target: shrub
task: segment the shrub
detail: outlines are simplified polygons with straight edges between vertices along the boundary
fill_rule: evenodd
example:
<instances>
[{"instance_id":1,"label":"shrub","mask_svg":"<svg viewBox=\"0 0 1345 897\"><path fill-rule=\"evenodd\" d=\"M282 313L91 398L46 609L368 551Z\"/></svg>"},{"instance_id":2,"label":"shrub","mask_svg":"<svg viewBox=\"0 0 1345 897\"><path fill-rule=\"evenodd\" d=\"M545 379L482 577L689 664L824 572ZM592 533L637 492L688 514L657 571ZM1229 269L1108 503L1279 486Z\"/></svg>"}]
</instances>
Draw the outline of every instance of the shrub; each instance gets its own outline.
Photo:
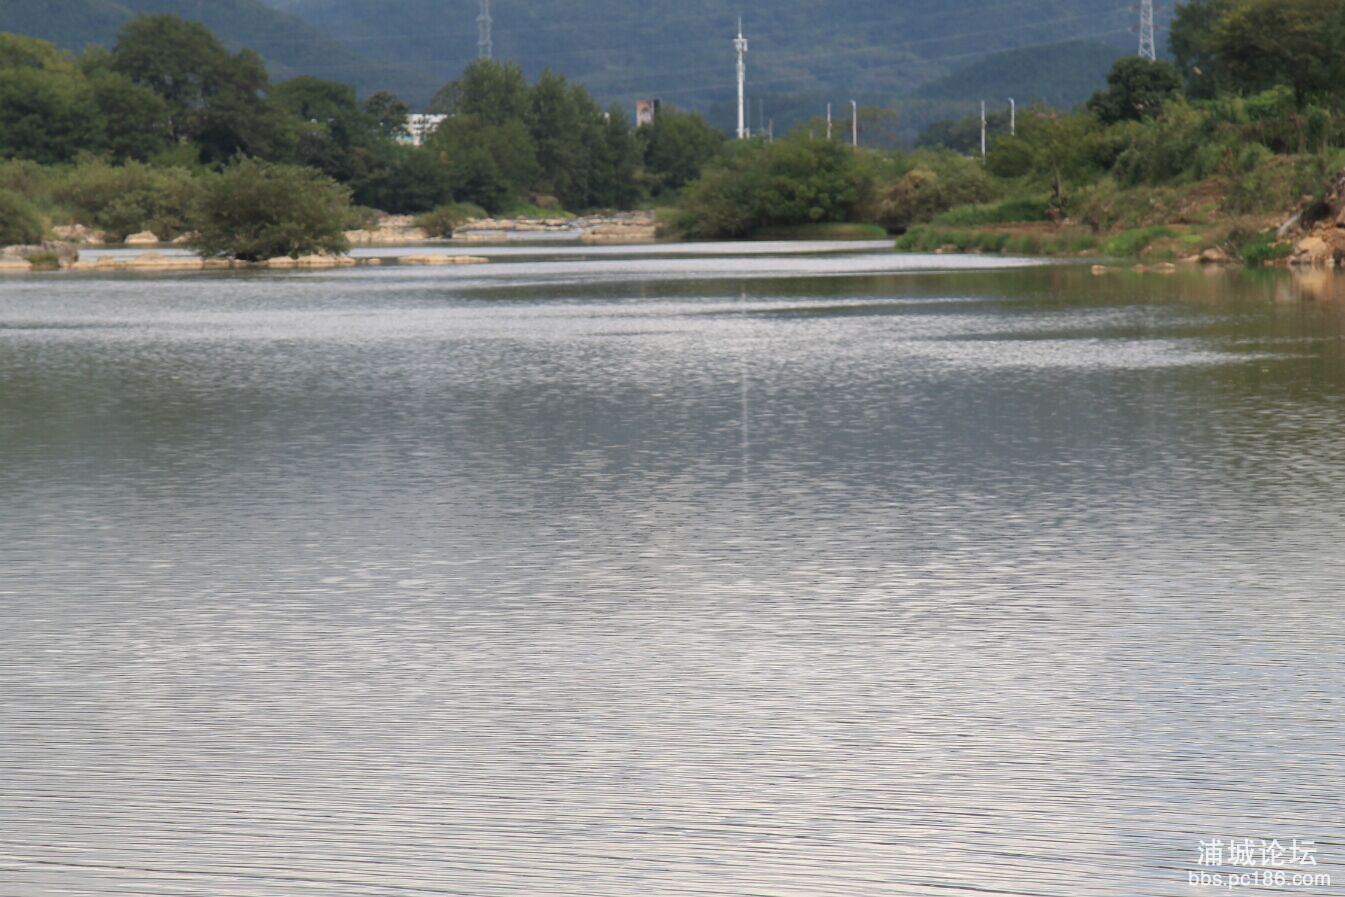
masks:
<instances>
[{"instance_id":1,"label":"shrub","mask_svg":"<svg viewBox=\"0 0 1345 897\"><path fill-rule=\"evenodd\" d=\"M191 244L203 257L230 257L250 261L283 256L297 257L317 252L344 253L350 248L342 228L350 213L350 191L313 169L243 159L204 185L194 215L195 232Z\"/></svg>"},{"instance_id":2,"label":"shrub","mask_svg":"<svg viewBox=\"0 0 1345 897\"><path fill-rule=\"evenodd\" d=\"M0 245L29 244L41 242L44 232L43 223L36 209L23 197L9 190L0 190Z\"/></svg>"},{"instance_id":3,"label":"shrub","mask_svg":"<svg viewBox=\"0 0 1345 897\"><path fill-rule=\"evenodd\" d=\"M1267 231L1252 236L1241 243L1239 253L1245 264L1251 267L1262 267L1267 262L1286 257L1293 250L1289 244L1277 242L1277 237L1274 231Z\"/></svg>"},{"instance_id":4,"label":"shrub","mask_svg":"<svg viewBox=\"0 0 1345 897\"><path fill-rule=\"evenodd\" d=\"M377 227L380 217L378 211L368 207L355 205L351 207L348 214L343 223L343 229L348 231L355 230L369 230Z\"/></svg>"},{"instance_id":5,"label":"shrub","mask_svg":"<svg viewBox=\"0 0 1345 897\"><path fill-rule=\"evenodd\" d=\"M678 224L692 237L742 237L766 228L856 220L858 212L871 202L873 179L871 169L858 161L859 154L837 142L796 137L772 142L741 142L721 164L710 167L701 178L689 187Z\"/></svg>"},{"instance_id":6,"label":"shrub","mask_svg":"<svg viewBox=\"0 0 1345 897\"><path fill-rule=\"evenodd\" d=\"M418 216L415 220L416 225L425 230L430 237L451 238L456 228L472 218L482 218L486 216L485 211L478 206L468 203L458 203L436 207L433 211Z\"/></svg>"},{"instance_id":7,"label":"shrub","mask_svg":"<svg viewBox=\"0 0 1345 897\"><path fill-rule=\"evenodd\" d=\"M59 256L53 253L38 253L27 257L27 261L33 271L55 271L60 269L60 260Z\"/></svg>"},{"instance_id":8,"label":"shrub","mask_svg":"<svg viewBox=\"0 0 1345 897\"><path fill-rule=\"evenodd\" d=\"M877 221L891 229L896 230L931 221L940 214L958 206L988 202L996 197L998 189L979 163L948 153L921 152L911 156L911 167L895 180L885 183L879 190Z\"/></svg>"},{"instance_id":9,"label":"shrub","mask_svg":"<svg viewBox=\"0 0 1345 897\"><path fill-rule=\"evenodd\" d=\"M87 161L54 175L51 190L52 199L71 213L82 223L96 226L105 231L110 240L118 241L135 232L151 230L162 239L171 239L186 231L199 184L190 171L178 168L163 169L135 163L119 166Z\"/></svg>"},{"instance_id":10,"label":"shrub","mask_svg":"<svg viewBox=\"0 0 1345 897\"><path fill-rule=\"evenodd\" d=\"M952 226L975 226L1040 221L1047 221L1047 201L1043 199L1015 199L989 205L985 204L962 206L950 210L940 215L935 219L936 223Z\"/></svg>"},{"instance_id":11,"label":"shrub","mask_svg":"<svg viewBox=\"0 0 1345 897\"><path fill-rule=\"evenodd\" d=\"M1161 225L1124 231L1103 242L1101 250L1104 255L1119 257L1137 257L1142 254L1144 249L1157 240L1174 236L1171 230Z\"/></svg>"}]
</instances>

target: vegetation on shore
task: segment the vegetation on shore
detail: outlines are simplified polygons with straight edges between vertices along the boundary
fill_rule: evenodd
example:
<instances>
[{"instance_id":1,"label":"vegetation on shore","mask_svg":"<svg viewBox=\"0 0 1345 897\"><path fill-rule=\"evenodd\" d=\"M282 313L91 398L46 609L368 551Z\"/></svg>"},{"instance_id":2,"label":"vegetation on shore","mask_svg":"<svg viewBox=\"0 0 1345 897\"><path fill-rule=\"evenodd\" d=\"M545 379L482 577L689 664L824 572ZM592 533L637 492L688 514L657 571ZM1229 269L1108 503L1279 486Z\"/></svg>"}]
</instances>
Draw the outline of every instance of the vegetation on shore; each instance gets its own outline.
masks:
<instances>
[{"instance_id":1,"label":"vegetation on shore","mask_svg":"<svg viewBox=\"0 0 1345 897\"><path fill-rule=\"evenodd\" d=\"M633 207L684 187L726 140L698 116L665 107L654 125L635 129L620 108L602 109L581 86L546 72L530 85L519 66L480 60L440 92L436 102L451 115L422 147L404 141L408 107L391 94L378 93L358 103L353 87L304 76L273 85L259 56L247 50L232 54L204 27L169 14L131 19L110 51L92 48L77 58L31 37L0 33L0 189L8 238L27 242L56 227L80 224L103 232L111 242L148 229L164 240L211 228L213 218L194 216L218 201L220 183L245 160L255 160L270 186L289 195L308 185L339 183L343 200L322 189L329 226L352 227L377 211L425 216L435 233L449 234L465 211L496 214ZM239 234L238 252L251 255L254 235ZM307 235L305 242L334 245L324 230ZM286 225L293 228L303 216L296 209ZM211 253L222 251L213 238L205 244Z\"/></svg>"},{"instance_id":2,"label":"vegetation on shore","mask_svg":"<svg viewBox=\"0 0 1345 897\"><path fill-rule=\"evenodd\" d=\"M983 165L979 156L979 120L943 126L936 134L944 144L906 153L853 152L843 160L806 146L813 141L799 134L791 137L795 150L737 149L691 187L677 223L685 233L701 236L741 236L789 226L832 221L881 225L900 233L898 249L1180 258L1203 252L1261 263L1286 254L1271 231L1291 208L1324 191L1329 176L1345 166L1345 24L1344 0L1193 0L1180 7L1170 36L1177 64L1126 57L1113 65L1105 88L1079 109L1062 111L1039 105L1020 110L1013 134L1007 121L997 121ZM793 153L811 154L820 162L811 175L795 175L780 163ZM743 184L753 184L753 198L746 202Z\"/></svg>"},{"instance_id":3,"label":"vegetation on shore","mask_svg":"<svg viewBox=\"0 0 1345 897\"><path fill-rule=\"evenodd\" d=\"M653 124L634 129L619 108L603 110L583 88L549 72L530 83L517 65L479 60L437 94L434 107L449 116L422 147L401 142L408 107L386 92L358 102L352 87L303 77L272 85L258 55L228 52L204 27L166 15L132 19L111 51L91 50L76 59L30 37L0 37L0 238L30 243L54 226L77 223L96 227L114 241L146 229L165 239L188 235L204 254L252 258L264 253L342 252L341 231L366 225L375 210L414 216L431 235L448 236L470 217L522 209L537 213L656 205L666 234L694 238L849 237L899 233L898 249L1182 258L1206 251L1259 263L1284 254L1269 228L1345 164L1345 0L1192 0L1179 8L1170 37L1177 65L1126 57L1112 66L1105 88L1072 112L1036 105L1020 110L1015 129L997 120L986 158L979 158L979 123L953 123L930 131L921 149L891 152L851 147L815 123L779 140L729 141L698 116L664 106Z\"/></svg>"}]
</instances>

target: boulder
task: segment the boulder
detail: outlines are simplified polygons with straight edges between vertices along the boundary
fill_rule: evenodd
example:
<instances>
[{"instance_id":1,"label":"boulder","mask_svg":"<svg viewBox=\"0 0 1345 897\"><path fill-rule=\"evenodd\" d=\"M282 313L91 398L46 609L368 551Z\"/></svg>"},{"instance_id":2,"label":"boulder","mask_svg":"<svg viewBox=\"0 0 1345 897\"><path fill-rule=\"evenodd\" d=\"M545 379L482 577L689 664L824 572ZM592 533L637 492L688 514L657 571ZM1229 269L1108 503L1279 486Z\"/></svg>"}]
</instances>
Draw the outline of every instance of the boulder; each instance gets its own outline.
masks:
<instances>
[{"instance_id":1,"label":"boulder","mask_svg":"<svg viewBox=\"0 0 1345 897\"><path fill-rule=\"evenodd\" d=\"M205 266L202 259L192 256L165 256L159 253L146 253L125 262L125 268L136 270L200 270Z\"/></svg>"},{"instance_id":2,"label":"boulder","mask_svg":"<svg viewBox=\"0 0 1345 897\"><path fill-rule=\"evenodd\" d=\"M103 245L105 241L105 234L100 231L95 231L86 226L77 224L52 227L52 232L62 241L78 245L95 246Z\"/></svg>"},{"instance_id":3,"label":"boulder","mask_svg":"<svg viewBox=\"0 0 1345 897\"><path fill-rule=\"evenodd\" d=\"M1217 248L1208 248L1199 254L1199 260L1201 264L1211 264L1220 265L1230 263L1231 259L1221 250Z\"/></svg>"},{"instance_id":4,"label":"boulder","mask_svg":"<svg viewBox=\"0 0 1345 897\"><path fill-rule=\"evenodd\" d=\"M313 269L326 268L348 267L356 265L355 259L345 256L318 254L303 256L295 261L297 267Z\"/></svg>"},{"instance_id":5,"label":"boulder","mask_svg":"<svg viewBox=\"0 0 1345 897\"><path fill-rule=\"evenodd\" d=\"M422 255L412 255L410 256L403 256L396 259L400 264L441 266L449 265L487 264L490 260L484 257L472 256Z\"/></svg>"},{"instance_id":6,"label":"boulder","mask_svg":"<svg viewBox=\"0 0 1345 897\"><path fill-rule=\"evenodd\" d=\"M370 246L379 245L400 245L411 243L425 242L430 239L428 232L416 225L413 216L389 216L382 217L374 227L369 229L346 231L345 235L352 245Z\"/></svg>"},{"instance_id":7,"label":"boulder","mask_svg":"<svg viewBox=\"0 0 1345 897\"><path fill-rule=\"evenodd\" d=\"M601 225L585 230L581 236L581 242L588 244L611 243L651 243L656 241L656 227L646 224L621 222Z\"/></svg>"},{"instance_id":8,"label":"boulder","mask_svg":"<svg viewBox=\"0 0 1345 897\"><path fill-rule=\"evenodd\" d=\"M205 267L205 261L195 256L166 256L160 253L150 252L131 258L118 258L107 256L92 260L76 262L71 269L78 271L123 271L130 270L141 271L200 270Z\"/></svg>"},{"instance_id":9,"label":"boulder","mask_svg":"<svg viewBox=\"0 0 1345 897\"><path fill-rule=\"evenodd\" d=\"M161 242L157 235L150 231L143 231L127 236L124 241L125 245L130 246L138 246L157 245Z\"/></svg>"},{"instance_id":10,"label":"boulder","mask_svg":"<svg viewBox=\"0 0 1345 897\"><path fill-rule=\"evenodd\" d=\"M1290 259L1291 264L1318 267L1334 266L1335 260L1335 251L1331 244L1320 236L1311 234L1297 241Z\"/></svg>"},{"instance_id":11,"label":"boulder","mask_svg":"<svg viewBox=\"0 0 1345 897\"><path fill-rule=\"evenodd\" d=\"M28 260L35 257L54 256L60 267L69 267L75 263L79 257L78 249L71 243L62 241L45 241L40 244L9 246L0 251L0 255Z\"/></svg>"}]
</instances>

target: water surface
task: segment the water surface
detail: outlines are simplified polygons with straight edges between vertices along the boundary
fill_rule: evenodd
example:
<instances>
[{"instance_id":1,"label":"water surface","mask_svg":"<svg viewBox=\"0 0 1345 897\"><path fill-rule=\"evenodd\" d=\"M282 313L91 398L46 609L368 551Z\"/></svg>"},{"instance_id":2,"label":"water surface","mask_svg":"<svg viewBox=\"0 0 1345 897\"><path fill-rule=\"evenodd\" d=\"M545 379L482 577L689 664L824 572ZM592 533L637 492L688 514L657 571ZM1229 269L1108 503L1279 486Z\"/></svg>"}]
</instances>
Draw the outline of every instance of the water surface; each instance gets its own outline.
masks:
<instances>
[{"instance_id":1,"label":"water surface","mask_svg":"<svg viewBox=\"0 0 1345 897\"><path fill-rule=\"evenodd\" d=\"M1341 652L1345 304L1334 286L1258 275L1090 276L1086 268L773 246L750 251L511 248L476 269L348 269L335 272L31 277L0 285L0 893L7 895L547 895L1189 895L1202 838L1310 839L1335 884L1292 893L1343 893L1345 666Z\"/></svg>"}]
</instances>

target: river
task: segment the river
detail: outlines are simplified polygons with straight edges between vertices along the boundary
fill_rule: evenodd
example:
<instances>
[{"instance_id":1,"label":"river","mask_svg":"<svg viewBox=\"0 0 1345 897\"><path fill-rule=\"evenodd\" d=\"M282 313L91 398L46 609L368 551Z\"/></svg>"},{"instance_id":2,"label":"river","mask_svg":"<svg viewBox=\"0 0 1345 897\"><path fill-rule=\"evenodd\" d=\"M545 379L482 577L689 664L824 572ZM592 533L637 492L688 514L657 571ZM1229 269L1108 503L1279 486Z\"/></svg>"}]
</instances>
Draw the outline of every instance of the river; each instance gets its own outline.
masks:
<instances>
[{"instance_id":1,"label":"river","mask_svg":"<svg viewBox=\"0 0 1345 897\"><path fill-rule=\"evenodd\" d=\"M473 269L365 267L335 271L7 278L0 289L0 894L226 897L1046 895L1198 895L1203 841L1249 838L1314 844L1318 879L1291 894L1345 894L1345 614L1345 288L1268 273L1090 274L1089 267L982 258L904 257L855 244L625 248L509 247Z\"/></svg>"}]
</instances>

